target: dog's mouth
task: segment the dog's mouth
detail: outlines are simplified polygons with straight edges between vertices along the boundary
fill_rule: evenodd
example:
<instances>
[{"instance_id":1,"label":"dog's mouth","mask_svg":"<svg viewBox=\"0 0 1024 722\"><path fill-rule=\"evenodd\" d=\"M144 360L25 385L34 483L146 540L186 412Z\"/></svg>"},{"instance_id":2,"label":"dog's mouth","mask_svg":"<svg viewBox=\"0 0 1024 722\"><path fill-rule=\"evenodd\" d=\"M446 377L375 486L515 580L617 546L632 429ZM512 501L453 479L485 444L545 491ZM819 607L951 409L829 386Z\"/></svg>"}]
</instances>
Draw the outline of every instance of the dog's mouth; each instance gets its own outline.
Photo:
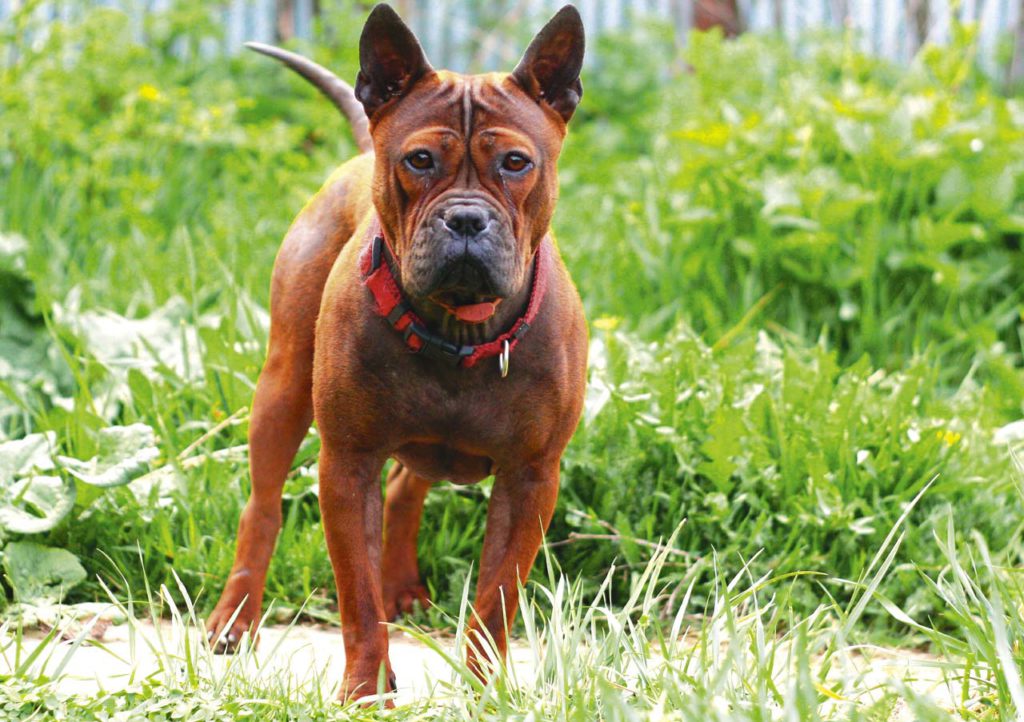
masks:
<instances>
[{"instance_id":1,"label":"dog's mouth","mask_svg":"<svg viewBox=\"0 0 1024 722\"><path fill-rule=\"evenodd\" d=\"M485 322L494 316L501 299L496 296L488 296L455 290L445 290L432 295L429 300L443 308L451 315L460 321L473 324Z\"/></svg>"}]
</instances>

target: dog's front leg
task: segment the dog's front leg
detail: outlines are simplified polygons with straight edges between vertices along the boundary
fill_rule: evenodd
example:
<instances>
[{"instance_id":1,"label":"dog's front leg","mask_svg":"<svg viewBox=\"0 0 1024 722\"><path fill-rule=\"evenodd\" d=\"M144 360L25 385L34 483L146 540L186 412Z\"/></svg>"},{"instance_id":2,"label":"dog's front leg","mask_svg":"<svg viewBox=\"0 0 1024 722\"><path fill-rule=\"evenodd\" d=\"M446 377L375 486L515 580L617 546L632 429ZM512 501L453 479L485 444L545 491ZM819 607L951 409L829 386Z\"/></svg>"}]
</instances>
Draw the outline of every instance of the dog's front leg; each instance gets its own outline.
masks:
<instances>
[{"instance_id":1,"label":"dog's front leg","mask_svg":"<svg viewBox=\"0 0 1024 722\"><path fill-rule=\"evenodd\" d=\"M325 534L336 582L345 648L346 664L340 696L343 701L377 693L379 674L384 666L384 691L395 691L395 682L388 655L388 638L381 584L382 498L380 480L383 459L364 453L338 450L325 443L321 451L319 465L320 492L319 499Z\"/></svg>"},{"instance_id":2,"label":"dog's front leg","mask_svg":"<svg viewBox=\"0 0 1024 722\"><path fill-rule=\"evenodd\" d=\"M468 664L482 680L486 675L487 645L481 626L494 642L498 660L503 663L507 648L507 634L517 611L518 597L517 583L526 581L554 511L559 485L559 459L557 457L510 470L498 469L490 499L474 609L476 614L469 627Z\"/></svg>"}]
</instances>

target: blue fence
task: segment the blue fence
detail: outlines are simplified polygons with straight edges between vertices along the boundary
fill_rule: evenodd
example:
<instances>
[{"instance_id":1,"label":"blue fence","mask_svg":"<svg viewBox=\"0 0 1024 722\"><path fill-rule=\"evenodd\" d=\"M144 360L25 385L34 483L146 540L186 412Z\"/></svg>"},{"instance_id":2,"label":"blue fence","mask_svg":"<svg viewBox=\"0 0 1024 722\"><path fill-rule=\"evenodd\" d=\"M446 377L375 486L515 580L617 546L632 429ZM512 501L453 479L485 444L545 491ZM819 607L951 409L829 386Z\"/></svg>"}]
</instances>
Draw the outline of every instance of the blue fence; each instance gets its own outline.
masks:
<instances>
[{"instance_id":1,"label":"blue fence","mask_svg":"<svg viewBox=\"0 0 1024 722\"><path fill-rule=\"evenodd\" d=\"M945 43L950 37L953 18L979 25L981 63L991 72L1019 79L1024 72L1024 0L738 0L739 17L746 31L781 32L791 39L814 27L852 28L867 51L899 61L909 61L923 42ZM521 50L521 37L527 28L533 28L566 0L394 0L394 4L413 27L435 65L457 68L508 66ZM212 49L236 53L247 39L274 42L282 34L308 38L314 34L315 0L228 0L219 4L223 27L223 45ZM694 17L696 0L576 0L590 35L621 28L653 16L673 24L682 43ZM31 12L40 20L72 19L90 3L53 1L38 3ZM118 6L135 17L171 8L175 0L95 0L91 5ZM0 0L0 23L14 11L26 5L27 0ZM320 0L320 10L329 14L333 6L352 7L355 3L338 0Z\"/></svg>"}]
</instances>

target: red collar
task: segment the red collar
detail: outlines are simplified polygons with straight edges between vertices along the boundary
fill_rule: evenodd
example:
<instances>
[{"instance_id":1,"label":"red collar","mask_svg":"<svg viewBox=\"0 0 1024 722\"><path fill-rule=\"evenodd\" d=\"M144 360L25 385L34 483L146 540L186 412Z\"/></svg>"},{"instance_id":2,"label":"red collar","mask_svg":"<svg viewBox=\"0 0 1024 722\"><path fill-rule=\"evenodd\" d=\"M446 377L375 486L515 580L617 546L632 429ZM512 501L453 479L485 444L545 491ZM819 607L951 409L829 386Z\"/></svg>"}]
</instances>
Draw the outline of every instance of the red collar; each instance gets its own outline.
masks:
<instances>
[{"instance_id":1,"label":"red collar","mask_svg":"<svg viewBox=\"0 0 1024 722\"><path fill-rule=\"evenodd\" d=\"M404 296L396 279L395 256L380 228L379 221L375 220L369 232L370 240L360 254L359 265L363 283L373 295L376 312L401 334L410 351L449 361L464 368L470 368L483 358L503 355L502 376L507 370L508 354L514 349L536 318L546 289L546 264L543 257L547 252L549 242L545 237L534 256L534 270L530 295L525 313L514 322L510 329L492 341L483 344L458 346L430 331L425 323L414 312Z\"/></svg>"}]
</instances>

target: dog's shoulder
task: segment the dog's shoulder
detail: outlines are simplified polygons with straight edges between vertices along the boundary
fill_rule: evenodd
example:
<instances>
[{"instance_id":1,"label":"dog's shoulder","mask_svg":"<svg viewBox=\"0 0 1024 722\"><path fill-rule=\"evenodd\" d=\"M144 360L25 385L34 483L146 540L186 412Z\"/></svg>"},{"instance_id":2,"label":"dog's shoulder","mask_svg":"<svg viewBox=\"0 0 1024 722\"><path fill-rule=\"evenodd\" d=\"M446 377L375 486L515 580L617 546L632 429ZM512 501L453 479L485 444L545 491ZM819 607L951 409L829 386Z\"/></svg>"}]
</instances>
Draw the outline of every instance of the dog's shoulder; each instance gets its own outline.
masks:
<instances>
[{"instance_id":1,"label":"dog's shoulder","mask_svg":"<svg viewBox=\"0 0 1024 722\"><path fill-rule=\"evenodd\" d=\"M307 204L307 209L318 205L322 211L332 215L348 224L356 226L372 205L371 187L374 169L374 155L370 153L363 153L347 161L334 170L319 190Z\"/></svg>"}]
</instances>

